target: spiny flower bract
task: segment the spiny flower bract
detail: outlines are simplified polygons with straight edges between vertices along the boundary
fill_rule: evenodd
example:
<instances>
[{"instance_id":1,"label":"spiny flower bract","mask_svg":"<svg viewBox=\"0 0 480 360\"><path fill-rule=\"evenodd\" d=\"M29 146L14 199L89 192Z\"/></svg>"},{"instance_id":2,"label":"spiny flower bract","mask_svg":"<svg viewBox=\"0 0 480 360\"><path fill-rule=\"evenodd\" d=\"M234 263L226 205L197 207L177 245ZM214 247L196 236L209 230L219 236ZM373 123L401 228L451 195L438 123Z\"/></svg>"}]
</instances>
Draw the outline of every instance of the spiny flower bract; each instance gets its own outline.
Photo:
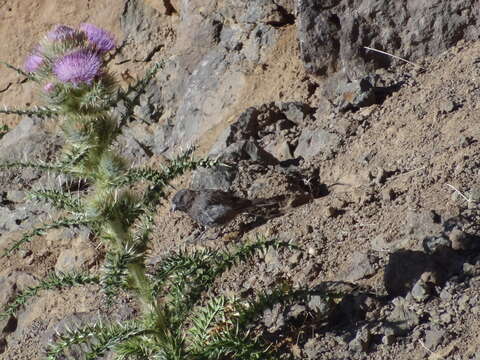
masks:
<instances>
[{"instance_id":1,"label":"spiny flower bract","mask_svg":"<svg viewBox=\"0 0 480 360\"><path fill-rule=\"evenodd\" d=\"M79 33L75 29L65 25L57 25L47 34L47 38L52 41L63 40L73 38Z\"/></svg>"},{"instance_id":2,"label":"spiny flower bract","mask_svg":"<svg viewBox=\"0 0 480 360\"><path fill-rule=\"evenodd\" d=\"M44 59L41 55L37 53L33 53L33 54L29 56L26 60L24 65L24 69L28 72L34 72L38 70L42 64L44 60Z\"/></svg>"},{"instance_id":3,"label":"spiny flower bract","mask_svg":"<svg viewBox=\"0 0 480 360\"><path fill-rule=\"evenodd\" d=\"M86 23L80 24L80 30L84 31L86 35L88 40L93 47L101 53L105 53L115 48L115 41L112 35L108 32L100 28L99 28L92 24Z\"/></svg>"},{"instance_id":4,"label":"spiny flower bract","mask_svg":"<svg viewBox=\"0 0 480 360\"><path fill-rule=\"evenodd\" d=\"M101 74L102 60L97 53L87 49L80 49L64 56L55 61L53 68L53 71L60 81L64 83L71 83L76 86L83 83L91 84L96 77Z\"/></svg>"}]
</instances>

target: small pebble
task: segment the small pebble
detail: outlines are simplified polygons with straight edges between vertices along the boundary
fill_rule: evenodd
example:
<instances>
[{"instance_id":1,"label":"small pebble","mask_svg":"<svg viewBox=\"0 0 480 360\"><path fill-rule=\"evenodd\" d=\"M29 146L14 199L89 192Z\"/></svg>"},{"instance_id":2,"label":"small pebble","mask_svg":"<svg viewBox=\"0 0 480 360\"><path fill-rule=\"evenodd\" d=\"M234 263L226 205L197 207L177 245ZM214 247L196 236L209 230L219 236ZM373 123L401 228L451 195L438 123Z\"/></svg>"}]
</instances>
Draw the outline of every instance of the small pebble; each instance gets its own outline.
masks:
<instances>
[{"instance_id":1,"label":"small pebble","mask_svg":"<svg viewBox=\"0 0 480 360\"><path fill-rule=\"evenodd\" d=\"M447 324L451 323L452 319L452 315L449 313L444 313L440 315L440 321L445 324Z\"/></svg>"},{"instance_id":2,"label":"small pebble","mask_svg":"<svg viewBox=\"0 0 480 360\"><path fill-rule=\"evenodd\" d=\"M310 247L307 249L307 253L311 256L315 256L319 253L318 252L314 247Z\"/></svg>"},{"instance_id":3,"label":"small pebble","mask_svg":"<svg viewBox=\"0 0 480 360\"><path fill-rule=\"evenodd\" d=\"M338 214L338 210L335 207L329 206L325 208L325 216L329 218L333 218L334 217Z\"/></svg>"}]
</instances>

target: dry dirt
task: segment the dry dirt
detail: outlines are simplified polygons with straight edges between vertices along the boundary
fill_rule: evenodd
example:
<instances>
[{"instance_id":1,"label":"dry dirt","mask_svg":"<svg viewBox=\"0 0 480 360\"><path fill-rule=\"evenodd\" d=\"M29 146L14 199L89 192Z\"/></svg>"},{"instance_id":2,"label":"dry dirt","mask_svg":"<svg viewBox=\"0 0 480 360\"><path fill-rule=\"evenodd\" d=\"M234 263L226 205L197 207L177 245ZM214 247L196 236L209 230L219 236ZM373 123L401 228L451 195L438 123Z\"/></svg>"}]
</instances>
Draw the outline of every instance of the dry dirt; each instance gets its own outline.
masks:
<instances>
[{"instance_id":1,"label":"dry dirt","mask_svg":"<svg viewBox=\"0 0 480 360\"><path fill-rule=\"evenodd\" d=\"M248 216L240 217L226 229L226 234L219 238L211 231L206 234L208 240L197 246L224 247L261 234L293 241L306 250L296 262L288 252L276 255L287 264L270 276L257 276L268 269L262 257L228 273L216 286L217 293L242 293L246 282L256 290L267 290L274 278L297 285L313 287L326 281L344 281L351 275L355 254L368 252L377 258L375 271L366 278L355 282L379 294L386 294L385 271L392 253L399 249L420 250L422 236L437 231L436 224L429 227L417 215L433 211L444 220L453 219L463 228L476 233L475 222L480 220L477 209L480 169L480 42L462 43L438 57L422 61L423 72L410 65L401 65L386 75L405 81L400 89L389 96L383 104L361 109L355 113L335 114L315 90L315 83L323 81L306 76L299 59L294 25L285 28L278 48L269 61L249 78L249 89L242 104L232 111L232 120L247 107L273 101L299 101L326 108L318 114L318 121L330 122L332 128L346 133L344 142L333 157L313 159L301 164L304 169L318 168L321 183L328 189L327 193L299 207L286 209L283 214L247 232L241 240L236 235L243 222L253 221ZM95 23L120 35L118 24L119 8L113 8L109 1L76 1L0 1L0 30L5 40L0 45L1 59L18 66L40 35L56 23L74 24L85 21ZM37 300L29 302L28 311L21 316L28 330L7 348L0 358L24 360L41 358L42 331L53 326L61 319L77 312L112 313L105 308L97 289L76 290L61 292L43 292ZM480 313L468 313L455 315L447 328L449 336L435 351L426 350L421 335L399 338L390 346L376 340L368 353L351 358L385 359L474 359L480 351ZM0 261L0 274L23 270L40 278L52 270L59 255L68 245L68 241L57 243L37 239L28 247L35 254L33 262L19 254ZM184 240L197 231L197 226L184 215L169 216L165 207L158 211L158 229L151 259L155 259L171 250L190 245ZM322 349L319 359L349 358L343 355L358 324L317 333ZM32 89L1 67L0 103L22 107L34 102ZM270 173L266 175L252 174L255 179L266 176L271 195L285 190L281 175ZM200 148L206 151L223 128L229 124L227 120L206 137ZM311 328L300 326L298 338L287 341L293 348L311 335ZM0 122L15 126L16 117L0 117ZM434 298L425 308L427 312L442 305ZM98 258L90 264L92 270L98 269L102 252L98 249ZM248 194L249 188L244 184L237 184L238 193ZM188 175L176 182L175 187L188 185ZM466 286L465 293L472 297L479 295ZM3 240L19 234L2 234Z\"/></svg>"}]
</instances>

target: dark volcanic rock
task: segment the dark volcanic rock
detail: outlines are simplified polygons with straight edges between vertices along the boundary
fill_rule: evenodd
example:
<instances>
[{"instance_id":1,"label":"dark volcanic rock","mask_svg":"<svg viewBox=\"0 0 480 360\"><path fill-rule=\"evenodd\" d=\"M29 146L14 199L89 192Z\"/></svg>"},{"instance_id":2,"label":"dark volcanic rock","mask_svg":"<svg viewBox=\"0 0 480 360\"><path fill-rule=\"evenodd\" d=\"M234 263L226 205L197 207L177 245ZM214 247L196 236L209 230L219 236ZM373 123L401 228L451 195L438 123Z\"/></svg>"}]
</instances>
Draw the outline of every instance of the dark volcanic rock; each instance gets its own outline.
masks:
<instances>
[{"instance_id":1,"label":"dark volcanic rock","mask_svg":"<svg viewBox=\"0 0 480 360\"><path fill-rule=\"evenodd\" d=\"M438 271L437 267L431 257L421 252L402 250L391 254L389 262L385 270L384 279L385 286L389 294L395 296L404 296L412 289L423 273L428 272L437 273Z\"/></svg>"},{"instance_id":2,"label":"dark volcanic rock","mask_svg":"<svg viewBox=\"0 0 480 360\"><path fill-rule=\"evenodd\" d=\"M242 101L248 74L259 64L264 63L277 43L281 33L279 27L293 23L293 1L289 0L276 1L270 0L261 0L213 2L206 0L194 0L187 2L180 2L174 6L179 16L175 42L172 48L174 55L166 61L164 70L158 73L154 83L148 87L135 111L137 116L149 122L159 122L151 129L154 135L151 150L154 154L163 154L169 157L176 155L179 146L195 144L207 131L231 116L231 110L234 105ZM158 42L156 32L160 32L159 16L155 16L156 12L139 1L129 0L126 4L122 20L122 26L128 37L143 45L138 45L138 61L146 58L149 50L152 55L162 43ZM148 115L153 109L155 116ZM144 26L143 21L152 26Z\"/></svg>"},{"instance_id":3,"label":"dark volcanic rock","mask_svg":"<svg viewBox=\"0 0 480 360\"><path fill-rule=\"evenodd\" d=\"M258 140L271 136L279 138L283 130L288 130L313 121L313 115L315 109L306 104L299 102L293 102L277 103L273 102L264 104L258 107L251 107L247 109L239 116L237 120L224 131L210 151L210 154L217 154L235 142L252 138Z\"/></svg>"},{"instance_id":4,"label":"dark volcanic rock","mask_svg":"<svg viewBox=\"0 0 480 360\"><path fill-rule=\"evenodd\" d=\"M220 160L229 164L234 164L241 160L249 160L260 163L266 165L274 165L278 163L278 162L272 155L268 153L260 147L256 141L252 140L244 140L232 144L220 155L219 160Z\"/></svg>"},{"instance_id":5,"label":"dark volcanic rock","mask_svg":"<svg viewBox=\"0 0 480 360\"><path fill-rule=\"evenodd\" d=\"M191 186L195 189L215 189L228 190L236 176L238 162L244 160L265 166L278 164L280 160L292 159L293 142L298 138L298 126L313 121L314 109L307 105L299 102L276 103L272 102L256 107L247 108L219 137L209 152L209 156L227 165L211 169L199 169L194 172Z\"/></svg>"},{"instance_id":6,"label":"dark volcanic rock","mask_svg":"<svg viewBox=\"0 0 480 360\"><path fill-rule=\"evenodd\" d=\"M210 155L221 163L218 167L207 169L202 168L195 171L192 177L192 182L191 187L194 189L213 189L228 190L233 182L238 171L237 165L239 161L246 160L264 165L276 165L278 162L272 155L261 148L255 140L244 140L233 143L224 150L217 154Z\"/></svg>"},{"instance_id":7,"label":"dark volcanic rock","mask_svg":"<svg viewBox=\"0 0 480 360\"><path fill-rule=\"evenodd\" d=\"M461 0L404 0L392 2L386 2L382 0L333 0L329 1L301 0L297 2L298 25L298 34L303 62L309 72L318 74L342 71L347 73L351 79L358 79L374 68L388 66L393 61L391 57L365 50L365 46L384 51L413 61L428 56L438 54L452 46L461 39L472 40L479 38L480 7L478 2L473 3Z\"/></svg>"},{"instance_id":8,"label":"dark volcanic rock","mask_svg":"<svg viewBox=\"0 0 480 360\"><path fill-rule=\"evenodd\" d=\"M427 254L432 254L439 253L447 249L451 249L451 242L449 239L442 235L438 236L431 236L427 237L423 240L423 244L424 250Z\"/></svg>"},{"instance_id":9,"label":"dark volcanic rock","mask_svg":"<svg viewBox=\"0 0 480 360\"><path fill-rule=\"evenodd\" d=\"M355 110L359 108L369 106L377 103L380 98L376 94L376 89L374 85L374 79L370 76L366 76L360 79L352 80L351 81L341 76L332 76L325 84L323 93L340 111Z\"/></svg>"}]
</instances>

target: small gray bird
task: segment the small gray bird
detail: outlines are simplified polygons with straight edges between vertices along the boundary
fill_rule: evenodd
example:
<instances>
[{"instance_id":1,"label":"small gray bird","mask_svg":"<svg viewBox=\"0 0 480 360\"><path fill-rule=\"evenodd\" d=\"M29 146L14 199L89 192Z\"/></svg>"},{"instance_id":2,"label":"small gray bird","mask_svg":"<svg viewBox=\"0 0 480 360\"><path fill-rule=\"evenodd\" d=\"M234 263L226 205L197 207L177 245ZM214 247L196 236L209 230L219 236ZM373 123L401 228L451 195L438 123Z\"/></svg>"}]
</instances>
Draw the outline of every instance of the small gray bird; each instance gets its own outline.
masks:
<instances>
[{"instance_id":1,"label":"small gray bird","mask_svg":"<svg viewBox=\"0 0 480 360\"><path fill-rule=\"evenodd\" d=\"M234 196L230 193L219 190L207 189L197 191L188 189L184 189L177 192L172 199L171 211L179 210L186 213L199 224L205 227L215 227L224 225L228 223L241 213L247 213L257 208L275 205L276 201L262 199L250 200Z\"/></svg>"}]
</instances>

